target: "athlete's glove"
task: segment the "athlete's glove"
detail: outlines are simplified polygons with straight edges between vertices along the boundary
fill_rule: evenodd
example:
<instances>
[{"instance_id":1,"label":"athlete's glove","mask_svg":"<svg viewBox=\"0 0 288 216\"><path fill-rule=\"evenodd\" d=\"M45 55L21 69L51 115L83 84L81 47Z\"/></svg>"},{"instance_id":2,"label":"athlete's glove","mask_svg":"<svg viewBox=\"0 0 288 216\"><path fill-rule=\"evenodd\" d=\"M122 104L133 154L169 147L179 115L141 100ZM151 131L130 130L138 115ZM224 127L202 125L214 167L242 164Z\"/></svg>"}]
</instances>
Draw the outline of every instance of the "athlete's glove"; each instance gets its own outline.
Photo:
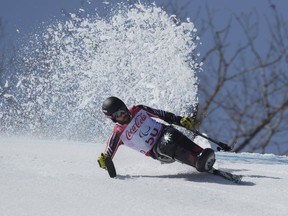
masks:
<instances>
[{"instance_id":1,"label":"athlete's glove","mask_svg":"<svg viewBox=\"0 0 288 216\"><path fill-rule=\"evenodd\" d=\"M107 157L107 153L101 153L101 156L98 157L98 161L100 168L107 169L105 162L105 160Z\"/></svg>"},{"instance_id":2,"label":"athlete's glove","mask_svg":"<svg viewBox=\"0 0 288 216\"><path fill-rule=\"evenodd\" d=\"M181 126L182 126L191 131L194 129L195 122L194 118L190 117L186 116L188 117L182 117L180 121Z\"/></svg>"}]
</instances>

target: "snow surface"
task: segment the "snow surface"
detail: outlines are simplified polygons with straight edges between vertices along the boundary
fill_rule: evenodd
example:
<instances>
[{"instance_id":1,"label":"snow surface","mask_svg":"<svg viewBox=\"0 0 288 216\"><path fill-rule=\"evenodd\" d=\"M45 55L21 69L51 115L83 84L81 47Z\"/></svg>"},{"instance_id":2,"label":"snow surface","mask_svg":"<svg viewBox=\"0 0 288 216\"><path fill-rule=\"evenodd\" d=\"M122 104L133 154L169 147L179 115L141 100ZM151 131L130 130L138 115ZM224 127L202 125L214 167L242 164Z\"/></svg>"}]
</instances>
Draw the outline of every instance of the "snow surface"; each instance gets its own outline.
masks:
<instances>
[{"instance_id":1,"label":"snow surface","mask_svg":"<svg viewBox=\"0 0 288 216\"><path fill-rule=\"evenodd\" d=\"M191 167L178 163L162 165L157 161L146 157L126 147L120 147L114 160L118 175L116 179L111 179L106 171L99 168L97 158L104 148L104 144L94 143L83 144L78 142L40 140L29 138L2 138L0 140L0 192L0 208L1 216L55 216L104 215L108 216L135 215L139 216L146 215L163 215L167 216L184 215L206 216L213 215L235 215L264 216L287 215L288 211L287 201L288 197L287 189L288 181L287 157L279 157L274 155L218 153L216 167L236 174L240 174L244 176L242 184L235 184L219 177L204 173L199 173ZM202 146L206 143L198 140Z\"/></svg>"}]
</instances>

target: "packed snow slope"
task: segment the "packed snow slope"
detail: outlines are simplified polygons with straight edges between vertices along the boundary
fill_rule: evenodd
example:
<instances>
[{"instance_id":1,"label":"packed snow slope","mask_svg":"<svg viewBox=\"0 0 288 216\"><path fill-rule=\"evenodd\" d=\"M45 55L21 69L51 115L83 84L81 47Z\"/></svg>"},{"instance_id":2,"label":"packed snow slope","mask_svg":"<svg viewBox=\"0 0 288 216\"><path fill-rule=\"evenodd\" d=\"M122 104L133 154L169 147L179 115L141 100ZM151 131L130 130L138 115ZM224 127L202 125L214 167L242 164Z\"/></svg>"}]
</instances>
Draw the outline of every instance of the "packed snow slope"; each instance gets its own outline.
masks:
<instances>
[{"instance_id":1,"label":"packed snow slope","mask_svg":"<svg viewBox=\"0 0 288 216\"><path fill-rule=\"evenodd\" d=\"M103 215L107 216L138 215L173 216L177 215L186 216L233 215L266 216L287 215L288 211L287 201L288 197L288 171L287 166L288 158L271 155L223 153L218 153L216 167L236 174L240 174L244 176L242 184L235 184L219 177L205 173L199 173L191 167L178 163L162 165L157 161L153 160L125 147L120 147L114 159L115 166L118 174L117 178L111 179L106 171L99 168L97 162L97 157L104 150L104 145L99 143L91 143L85 144L69 141L47 141L23 138L0 138L0 192L0 211L2 216L87 216ZM201 145L206 145L200 139Z\"/></svg>"}]
</instances>

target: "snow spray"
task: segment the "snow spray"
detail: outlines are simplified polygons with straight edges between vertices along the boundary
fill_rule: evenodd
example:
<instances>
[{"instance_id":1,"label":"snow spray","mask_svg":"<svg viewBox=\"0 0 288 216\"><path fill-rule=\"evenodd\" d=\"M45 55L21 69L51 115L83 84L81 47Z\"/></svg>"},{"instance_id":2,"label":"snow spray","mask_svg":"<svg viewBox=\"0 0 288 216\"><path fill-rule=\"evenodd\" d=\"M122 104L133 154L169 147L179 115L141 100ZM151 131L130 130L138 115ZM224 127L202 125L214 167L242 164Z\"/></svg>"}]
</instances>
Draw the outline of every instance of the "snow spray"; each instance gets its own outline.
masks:
<instances>
[{"instance_id":1,"label":"snow spray","mask_svg":"<svg viewBox=\"0 0 288 216\"><path fill-rule=\"evenodd\" d=\"M112 95L121 98L129 106L135 104L143 104L180 114L186 113L197 100L197 80L196 73L202 66L197 61L196 49L199 38L193 23L188 20L182 22L175 16L168 15L164 10L154 4L144 5L139 3L131 5L121 5L111 9L110 15L104 18L96 14L83 17L72 13L68 19L54 22L42 28L40 32L35 33L22 47L20 54L23 62L22 69L17 86L17 97L22 111L17 118L22 118L22 127L29 133L44 137L72 139L86 141L107 139L107 130L111 130L112 123L101 114L101 104L105 98Z\"/></svg>"}]
</instances>

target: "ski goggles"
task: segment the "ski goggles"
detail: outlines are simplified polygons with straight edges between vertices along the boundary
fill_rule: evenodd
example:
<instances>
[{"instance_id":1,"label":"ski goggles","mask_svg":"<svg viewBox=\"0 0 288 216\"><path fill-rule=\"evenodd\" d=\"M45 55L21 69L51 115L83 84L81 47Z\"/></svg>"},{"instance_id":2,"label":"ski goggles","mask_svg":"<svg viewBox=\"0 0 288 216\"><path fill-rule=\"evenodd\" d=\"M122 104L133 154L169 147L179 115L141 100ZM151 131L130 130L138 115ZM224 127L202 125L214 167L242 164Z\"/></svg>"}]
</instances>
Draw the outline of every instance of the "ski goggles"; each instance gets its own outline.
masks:
<instances>
[{"instance_id":1,"label":"ski goggles","mask_svg":"<svg viewBox=\"0 0 288 216\"><path fill-rule=\"evenodd\" d=\"M121 117L123 113L128 113L124 110L121 109L117 111L112 114L112 117L115 119Z\"/></svg>"}]
</instances>

